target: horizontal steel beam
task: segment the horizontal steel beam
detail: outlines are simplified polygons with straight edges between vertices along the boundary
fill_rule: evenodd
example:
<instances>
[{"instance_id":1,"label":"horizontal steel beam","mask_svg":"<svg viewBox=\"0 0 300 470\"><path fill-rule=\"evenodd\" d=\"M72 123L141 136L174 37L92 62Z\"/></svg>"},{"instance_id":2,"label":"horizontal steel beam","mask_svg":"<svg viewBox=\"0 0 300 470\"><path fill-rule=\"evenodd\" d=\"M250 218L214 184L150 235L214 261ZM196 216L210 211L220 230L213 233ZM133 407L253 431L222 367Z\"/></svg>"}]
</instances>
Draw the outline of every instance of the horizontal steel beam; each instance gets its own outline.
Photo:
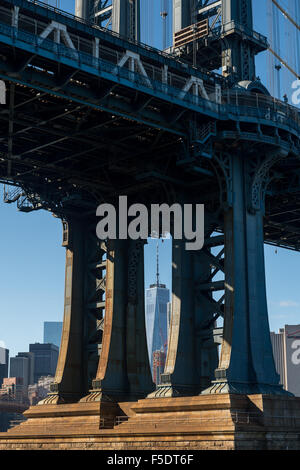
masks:
<instances>
[{"instance_id":1,"label":"horizontal steel beam","mask_svg":"<svg viewBox=\"0 0 300 470\"><path fill-rule=\"evenodd\" d=\"M113 8L112 5L109 6L95 13L95 17L98 18L103 16L107 17L107 15L111 13Z\"/></svg>"},{"instance_id":2,"label":"horizontal steel beam","mask_svg":"<svg viewBox=\"0 0 300 470\"><path fill-rule=\"evenodd\" d=\"M222 6L222 1L220 0L218 0L214 2L209 4L206 6L198 10L198 14L200 14L200 15L209 11L217 8Z\"/></svg>"},{"instance_id":3,"label":"horizontal steel beam","mask_svg":"<svg viewBox=\"0 0 300 470\"><path fill-rule=\"evenodd\" d=\"M223 281L214 281L216 282L211 282L202 284L198 284L198 286L197 286L200 291L208 291L212 292L221 291L225 289L225 282Z\"/></svg>"}]
</instances>

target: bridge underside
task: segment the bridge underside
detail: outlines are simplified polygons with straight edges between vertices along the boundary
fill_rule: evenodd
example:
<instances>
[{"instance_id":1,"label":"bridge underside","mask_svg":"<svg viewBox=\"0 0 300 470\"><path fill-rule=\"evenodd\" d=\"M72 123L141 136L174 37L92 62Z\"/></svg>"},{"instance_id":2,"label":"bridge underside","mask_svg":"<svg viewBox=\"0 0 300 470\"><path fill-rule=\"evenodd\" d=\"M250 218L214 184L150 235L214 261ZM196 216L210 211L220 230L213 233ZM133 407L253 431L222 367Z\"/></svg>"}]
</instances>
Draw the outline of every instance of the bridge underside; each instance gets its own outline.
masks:
<instances>
[{"instance_id":1,"label":"bridge underside","mask_svg":"<svg viewBox=\"0 0 300 470\"><path fill-rule=\"evenodd\" d=\"M55 211L57 215L80 212L82 217L95 213L95 208L100 201L116 200L117 195L126 195L134 201L143 202L148 201L159 202L169 193L171 187L189 193L191 200L198 199L212 211L217 209L220 197L218 183L209 158L198 156L195 160L185 158L188 151L184 137L188 132L185 121L191 118L190 113L174 105L170 106L136 91L128 90L97 80L88 85L104 91L108 96L100 100L104 109L113 95L126 102L127 110L125 116L114 115L112 111L93 108L93 102L79 103L73 100L66 84L62 96L56 96L55 92L41 91L41 83L23 82L22 77L10 82L8 73L9 92L9 105L0 109L0 177L3 182L22 187L32 200L30 207ZM299 193L300 167L299 158L291 156L288 160L279 162L273 169L276 178L266 192L266 209L264 225L265 242L298 251L300 247L300 210ZM219 121L216 125L213 147L218 150L230 151L232 147L246 148L252 154L261 154L268 151L265 141L246 142L242 132L235 131L232 137L225 141L223 137L224 133L235 128L235 123ZM146 114L154 109L163 120L150 127L148 122L139 122L142 111ZM173 118L169 126L177 124L175 129L162 128L165 115ZM60 67L55 76L55 81L71 72ZM202 126L211 121L205 116L197 116L197 125ZM76 79L86 81L86 76L77 73ZM23 210L29 210L24 200ZM42 64L32 59L37 67ZM217 229L223 230L222 223Z\"/></svg>"},{"instance_id":2,"label":"bridge underside","mask_svg":"<svg viewBox=\"0 0 300 470\"><path fill-rule=\"evenodd\" d=\"M117 195L126 194L140 201L159 201L172 191L184 191L207 205L207 211L216 212L220 202L220 183L217 178L212 156L217 152L247 151L250 156L265 155L273 149L283 144L289 153L288 159L274 162L266 193L264 229L265 242L295 250L299 249L300 218L298 201L300 170L297 146L297 126L290 132L285 122L286 110L280 103L276 104L276 113L271 112L275 102L260 98L243 97L229 91L226 80L199 68L197 79L202 79L206 90L197 90L211 100L214 82L219 84L221 93L221 114L214 103L179 92L195 70L156 50L131 43L118 36L90 26L36 4L19 0L3 0L1 5L0 76L7 84L7 105L0 108L0 177L2 181L22 186L31 199L34 208L51 209L61 216L82 209L93 212L99 201L115 199ZM142 59L127 60L127 66L118 67L131 49ZM50 25L62 24L57 30L46 27L51 19ZM68 45L54 43L58 40L55 34ZM29 210L23 197L22 209ZM37 30L46 39L41 40L36 34ZM167 84L158 86L158 78ZM70 48L78 44L79 52ZM223 230L222 223L216 229Z\"/></svg>"}]
</instances>

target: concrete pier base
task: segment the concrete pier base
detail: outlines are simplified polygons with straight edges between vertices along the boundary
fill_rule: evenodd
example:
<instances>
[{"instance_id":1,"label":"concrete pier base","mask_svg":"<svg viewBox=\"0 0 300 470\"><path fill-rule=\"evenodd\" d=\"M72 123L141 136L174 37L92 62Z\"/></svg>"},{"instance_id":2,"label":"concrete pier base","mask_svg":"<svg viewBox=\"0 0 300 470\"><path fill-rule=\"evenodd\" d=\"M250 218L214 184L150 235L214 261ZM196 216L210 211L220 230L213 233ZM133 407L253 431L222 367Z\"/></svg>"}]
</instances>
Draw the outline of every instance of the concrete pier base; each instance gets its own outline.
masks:
<instances>
[{"instance_id":1,"label":"concrete pier base","mask_svg":"<svg viewBox=\"0 0 300 470\"><path fill-rule=\"evenodd\" d=\"M39 406L31 407L25 414L27 421L5 433L0 433L0 450L8 449L33 450L83 449L102 450L196 450L214 449L231 450L238 449L261 450L300 450L300 398L257 395L238 395L220 394L211 396L204 395L189 397L154 399L144 399L137 402L112 404L102 404L98 402Z\"/></svg>"}]
</instances>

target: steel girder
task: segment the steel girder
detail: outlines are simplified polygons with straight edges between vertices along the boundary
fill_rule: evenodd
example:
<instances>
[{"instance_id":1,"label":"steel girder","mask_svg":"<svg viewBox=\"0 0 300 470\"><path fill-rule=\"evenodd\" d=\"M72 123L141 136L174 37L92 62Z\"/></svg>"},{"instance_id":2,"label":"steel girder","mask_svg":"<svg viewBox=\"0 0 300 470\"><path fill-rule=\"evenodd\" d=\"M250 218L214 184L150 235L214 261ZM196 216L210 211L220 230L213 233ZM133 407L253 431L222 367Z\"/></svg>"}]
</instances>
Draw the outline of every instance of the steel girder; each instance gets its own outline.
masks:
<instances>
[{"instance_id":1,"label":"steel girder","mask_svg":"<svg viewBox=\"0 0 300 470\"><path fill-rule=\"evenodd\" d=\"M110 401L130 401L145 397L154 387L149 366L145 330L144 303L144 270L143 241L109 241L105 246L97 239L88 219L82 220L73 217L64 222L64 246L66 246L66 270L64 323L61 347L56 373L50 394L40 404L54 404L82 401L82 402L101 401L108 397Z\"/></svg>"},{"instance_id":2,"label":"steel girder","mask_svg":"<svg viewBox=\"0 0 300 470\"><path fill-rule=\"evenodd\" d=\"M218 220L212 215L206 214L205 224L206 236L204 248L198 252L190 252L185 250L183 241L173 239L172 264L172 310L168 351L164 373L161 377L161 382L154 393L150 394L148 398L173 397L181 395L193 395L203 392L210 384L214 377L214 373L218 363L218 348L214 333L217 319L224 314L224 282L218 275L224 271L224 247L224 236L213 234L213 227L219 226ZM221 291L221 295L215 298L214 292ZM221 245L221 250L213 254L214 250Z\"/></svg>"}]
</instances>

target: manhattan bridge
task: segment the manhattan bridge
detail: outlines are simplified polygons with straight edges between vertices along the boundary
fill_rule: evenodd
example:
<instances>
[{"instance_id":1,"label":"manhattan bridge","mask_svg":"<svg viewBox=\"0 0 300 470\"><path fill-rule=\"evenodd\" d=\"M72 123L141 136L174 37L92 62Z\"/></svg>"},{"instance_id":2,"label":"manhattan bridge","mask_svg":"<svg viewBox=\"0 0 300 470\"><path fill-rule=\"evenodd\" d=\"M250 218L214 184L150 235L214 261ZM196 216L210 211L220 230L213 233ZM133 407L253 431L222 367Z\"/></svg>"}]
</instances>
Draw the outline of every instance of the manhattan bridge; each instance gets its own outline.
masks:
<instances>
[{"instance_id":1,"label":"manhattan bridge","mask_svg":"<svg viewBox=\"0 0 300 470\"><path fill-rule=\"evenodd\" d=\"M48 397L28 412L29 421L10 431L11 437L45 433L40 417L59 415L61 419L52 432L62 434L64 416L73 423L75 410L91 417L97 405L98 428L127 429L133 418L136 430L142 425L137 414L155 415L155 407L162 409L172 418L173 402L177 413L190 403L189 412L209 401L211 409L227 397L236 397L235 413L246 409L249 422L252 408L241 401L246 397L272 397L276 404L292 399L279 383L270 340L266 295L264 243L296 251L300 251L300 111L279 93L274 97L280 69L287 69L295 80L299 77L298 58L286 57L277 47L278 12L284 15L289 28L299 29L299 9L293 14L285 9L283 2L270 1L272 42L253 27L252 0L176 0L162 3L164 50L159 50L141 42L141 11L143 0L76 0L74 15L34 0L0 0L0 84L6 93L0 108L0 181L5 184L4 200L24 212L47 210L62 220L63 242L66 254L64 321L61 347L55 379ZM153 203L203 203L205 207L205 245L199 252L186 251L184 240L172 240L172 309L168 353L161 385L154 386L149 368L145 329L144 298L144 242L140 240L99 240L96 236L96 208L102 201L117 205L120 194L128 196L129 203L141 202L148 207ZM271 91L256 74L255 56L269 50L273 81ZM173 43L166 48L166 23L172 17ZM300 414L287 406L296 423L299 432ZM222 319L223 329L216 329L217 319Z\"/></svg>"}]
</instances>

